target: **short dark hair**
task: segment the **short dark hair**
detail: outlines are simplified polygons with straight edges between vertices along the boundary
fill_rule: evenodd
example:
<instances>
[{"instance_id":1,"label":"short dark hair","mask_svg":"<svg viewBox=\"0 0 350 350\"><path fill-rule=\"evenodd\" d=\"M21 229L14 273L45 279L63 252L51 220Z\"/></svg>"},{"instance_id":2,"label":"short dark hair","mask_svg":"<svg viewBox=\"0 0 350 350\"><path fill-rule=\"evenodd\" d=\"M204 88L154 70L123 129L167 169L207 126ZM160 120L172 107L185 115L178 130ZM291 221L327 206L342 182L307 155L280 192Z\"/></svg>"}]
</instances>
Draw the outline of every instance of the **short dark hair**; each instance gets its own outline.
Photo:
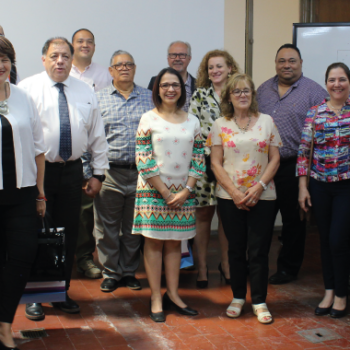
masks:
<instances>
[{"instance_id":1,"label":"short dark hair","mask_svg":"<svg viewBox=\"0 0 350 350\"><path fill-rule=\"evenodd\" d=\"M277 58L278 53L283 49L291 49L295 50L298 54L300 59L301 59L301 55L300 51L297 46L293 44L288 43L283 45L277 50L276 57Z\"/></svg>"},{"instance_id":2,"label":"short dark hair","mask_svg":"<svg viewBox=\"0 0 350 350\"><path fill-rule=\"evenodd\" d=\"M2 57L7 56L10 60L12 65L14 65L16 60L16 56L14 48L12 44L8 39L3 36L0 36L0 57Z\"/></svg>"},{"instance_id":3,"label":"short dark hair","mask_svg":"<svg viewBox=\"0 0 350 350\"><path fill-rule=\"evenodd\" d=\"M160 89L159 85L162 78L165 73L167 73L175 75L179 80L181 87L181 95L178 101L177 100L177 105L178 109L180 109L185 105L186 99L186 92L185 85L181 76L178 71L170 67L168 67L161 70L155 80L154 85L152 91L152 98L154 105L158 110L162 103L162 100L159 95L159 89Z\"/></svg>"},{"instance_id":4,"label":"short dark hair","mask_svg":"<svg viewBox=\"0 0 350 350\"><path fill-rule=\"evenodd\" d=\"M42 49L42 55L45 56L46 56L47 53L51 44L54 43L62 43L62 42L68 45L72 56L74 53L74 49L72 45L66 38L62 37L54 37L49 39L45 42L45 43Z\"/></svg>"},{"instance_id":5,"label":"short dark hair","mask_svg":"<svg viewBox=\"0 0 350 350\"><path fill-rule=\"evenodd\" d=\"M328 77L331 70L337 68L342 68L344 71L349 81L350 81L350 70L348 66L342 62L335 62L328 66L328 67L325 74L325 83L327 83Z\"/></svg>"},{"instance_id":6,"label":"short dark hair","mask_svg":"<svg viewBox=\"0 0 350 350\"><path fill-rule=\"evenodd\" d=\"M74 40L74 36L79 32L82 31L86 31L90 33L93 37L93 38L95 42L95 38L93 33L88 29L84 28L81 28L77 30L73 33L72 38L72 44Z\"/></svg>"}]
</instances>

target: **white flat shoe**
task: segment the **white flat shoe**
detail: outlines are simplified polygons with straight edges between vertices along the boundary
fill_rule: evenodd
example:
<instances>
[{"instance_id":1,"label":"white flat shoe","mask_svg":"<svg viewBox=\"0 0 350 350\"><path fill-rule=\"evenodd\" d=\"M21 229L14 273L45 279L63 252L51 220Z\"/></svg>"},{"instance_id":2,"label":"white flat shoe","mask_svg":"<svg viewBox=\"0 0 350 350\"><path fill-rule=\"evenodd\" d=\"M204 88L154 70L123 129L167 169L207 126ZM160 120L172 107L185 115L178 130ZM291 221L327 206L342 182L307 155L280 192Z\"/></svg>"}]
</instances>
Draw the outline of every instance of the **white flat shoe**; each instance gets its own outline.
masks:
<instances>
[{"instance_id":1,"label":"white flat shoe","mask_svg":"<svg viewBox=\"0 0 350 350\"><path fill-rule=\"evenodd\" d=\"M245 299L239 299L233 298L233 299L226 311L226 315L231 318L236 318L240 316L244 305L245 303ZM233 304L238 304L242 306L241 308L233 306L231 305ZM235 314L230 313L230 312L234 312Z\"/></svg>"},{"instance_id":2,"label":"white flat shoe","mask_svg":"<svg viewBox=\"0 0 350 350\"><path fill-rule=\"evenodd\" d=\"M272 316L267 307L266 303L263 303L259 304L252 304L253 312L257 317L259 322L263 324L268 324L273 322L273 320ZM260 309L262 309L267 310L259 313L259 314L256 312ZM267 320L263 319L267 317L270 318Z\"/></svg>"}]
</instances>

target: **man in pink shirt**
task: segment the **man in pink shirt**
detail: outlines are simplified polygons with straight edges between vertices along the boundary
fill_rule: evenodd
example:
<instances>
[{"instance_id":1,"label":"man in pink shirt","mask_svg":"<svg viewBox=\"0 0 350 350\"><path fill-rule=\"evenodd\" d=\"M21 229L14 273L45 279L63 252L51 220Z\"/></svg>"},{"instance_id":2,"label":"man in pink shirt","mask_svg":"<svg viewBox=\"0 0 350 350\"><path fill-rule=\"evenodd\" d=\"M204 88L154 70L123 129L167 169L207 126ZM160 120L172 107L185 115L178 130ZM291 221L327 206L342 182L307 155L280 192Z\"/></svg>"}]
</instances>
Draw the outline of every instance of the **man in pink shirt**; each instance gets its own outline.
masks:
<instances>
[{"instance_id":1,"label":"man in pink shirt","mask_svg":"<svg viewBox=\"0 0 350 350\"><path fill-rule=\"evenodd\" d=\"M70 74L74 77L85 82L93 88L95 92L111 84L112 79L107 68L91 61L95 51L95 39L93 34L89 29L82 28L75 32L72 37L72 44L74 48L74 52L72 68Z\"/></svg>"},{"instance_id":2,"label":"man in pink shirt","mask_svg":"<svg viewBox=\"0 0 350 350\"><path fill-rule=\"evenodd\" d=\"M88 84L95 92L104 88L112 83L112 78L107 68L91 61L95 51L95 39L93 34L90 30L82 28L76 31L72 37L72 43L74 50L73 62L70 75ZM95 239L93 236L94 218L93 213L93 198L86 196L84 189L82 192L82 201L77 245L76 252L77 264L78 272L82 273L89 278L101 278L101 270L95 264L93 260L93 253L95 250ZM83 159L84 176L83 187L85 189L87 182L92 175L91 168L85 165L85 160ZM87 152L87 158L90 159L91 155Z\"/></svg>"}]
</instances>

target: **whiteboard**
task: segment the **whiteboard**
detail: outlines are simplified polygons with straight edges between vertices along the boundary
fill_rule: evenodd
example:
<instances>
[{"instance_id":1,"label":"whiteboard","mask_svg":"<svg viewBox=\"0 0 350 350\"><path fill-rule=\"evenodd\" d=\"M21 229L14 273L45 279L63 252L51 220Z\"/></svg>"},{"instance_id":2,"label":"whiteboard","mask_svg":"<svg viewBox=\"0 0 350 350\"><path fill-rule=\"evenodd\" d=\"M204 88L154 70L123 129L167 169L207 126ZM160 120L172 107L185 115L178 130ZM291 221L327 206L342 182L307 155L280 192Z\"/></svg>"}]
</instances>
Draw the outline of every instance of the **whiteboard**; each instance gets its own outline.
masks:
<instances>
[{"instance_id":1,"label":"whiteboard","mask_svg":"<svg viewBox=\"0 0 350 350\"><path fill-rule=\"evenodd\" d=\"M303 74L307 77L315 81L324 87L325 85L325 73L328 66L335 62L342 62L350 67L350 23L294 23L293 43L299 48L303 61Z\"/></svg>"},{"instance_id":2,"label":"whiteboard","mask_svg":"<svg viewBox=\"0 0 350 350\"><path fill-rule=\"evenodd\" d=\"M54 36L62 36L70 40L73 33L78 29L84 27L92 31L95 35L96 49L93 61L107 67L113 52L120 49L128 51L133 55L137 66L135 78L135 82L146 88L151 77L158 74L160 70L167 66L167 48L172 41L179 40L190 42L192 49L192 60L187 70L195 76L201 60L207 51L224 48L224 0L124 0L62 0L58 1L50 0L12 0L2 2L0 23L3 27L7 38L13 43L17 56L17 67L21 79L40 72L44 70L41 60L41 49L47 39Z\"/></svg>"}]
</instances>

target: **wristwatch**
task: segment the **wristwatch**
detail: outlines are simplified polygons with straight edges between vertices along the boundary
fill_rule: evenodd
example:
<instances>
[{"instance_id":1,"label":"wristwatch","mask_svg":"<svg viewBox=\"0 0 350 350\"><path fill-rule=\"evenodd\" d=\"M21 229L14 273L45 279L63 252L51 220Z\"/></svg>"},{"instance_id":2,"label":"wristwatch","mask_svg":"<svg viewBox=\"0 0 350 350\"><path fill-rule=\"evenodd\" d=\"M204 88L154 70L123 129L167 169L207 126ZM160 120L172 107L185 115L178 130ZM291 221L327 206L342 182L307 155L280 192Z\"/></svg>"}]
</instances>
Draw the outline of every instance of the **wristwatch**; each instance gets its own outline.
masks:
<instances>
[{"instance_id":1,"label":"wristwatch","mask_svg":"<svg viewBox=\"0 0 350 350\"><path fill-rule=\"evenodd\" d=\"M186 186L185 188L189 190L190 194L191 193L193 192L193 188L187 185Z\"/></svg>"},{"instance_id":2,"label":"wristwatch","mask_svg":"<svg viewBox=\"0 0 350 350\"><path fill-rule=\"evenodd\" d=\"M101 183L105 180L106 176L104 175L95 175L95 174L91 176L99 180Z\"/></svg>"}]
</instances>

